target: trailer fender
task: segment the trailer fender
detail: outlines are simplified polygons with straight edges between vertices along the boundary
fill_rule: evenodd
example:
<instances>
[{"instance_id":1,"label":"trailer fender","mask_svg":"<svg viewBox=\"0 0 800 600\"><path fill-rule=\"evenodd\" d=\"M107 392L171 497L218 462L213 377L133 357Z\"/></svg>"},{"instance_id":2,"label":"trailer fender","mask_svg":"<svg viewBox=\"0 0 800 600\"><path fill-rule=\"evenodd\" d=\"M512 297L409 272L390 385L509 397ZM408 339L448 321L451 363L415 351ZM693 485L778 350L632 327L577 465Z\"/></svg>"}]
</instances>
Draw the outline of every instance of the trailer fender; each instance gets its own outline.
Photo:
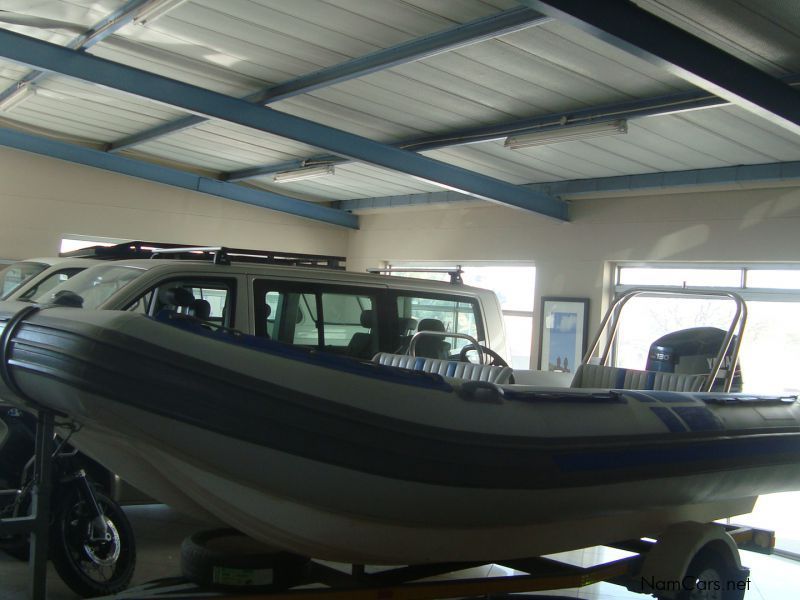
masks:
<instances>
[{"instance_id":1,"label":"trailer fender","mask_svg":"<svg viewBox=\"0 0 800 600\"><path fill-rule=\"evenodd\" d=\"M715 552L724 562L729 572L738 573L743 569L736 543L721 525L712 523L682 522L671 526L662 533L657 542L644 558L637 587L641 586L639 591L653 594L660 598L670 599L677 598L685 587L683 579L687 576L687 568L700 551L709 550Z\"/></svg>"}]
</instances>

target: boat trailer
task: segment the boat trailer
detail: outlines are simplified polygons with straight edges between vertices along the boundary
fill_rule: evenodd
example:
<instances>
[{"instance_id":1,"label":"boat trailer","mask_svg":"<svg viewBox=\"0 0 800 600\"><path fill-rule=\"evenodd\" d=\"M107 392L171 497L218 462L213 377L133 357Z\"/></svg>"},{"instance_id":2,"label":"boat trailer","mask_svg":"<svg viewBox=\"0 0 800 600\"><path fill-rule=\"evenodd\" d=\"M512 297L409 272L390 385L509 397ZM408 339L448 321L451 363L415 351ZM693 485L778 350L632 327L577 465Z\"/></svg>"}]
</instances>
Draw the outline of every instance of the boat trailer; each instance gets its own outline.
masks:
<instances>
[{"instance_id":1,"label":"boat trailer","mask_svg":"<svg viewBox=\"0 0 800 600\"><path fill-rule=\"evenodd\" d=\"M632 553L629 557L586 567L580 567L547 557L488 562L474 562L416 565L380 570L353 564L349 573L313 559L309 562L301 581L289 589L244 588L236 590L200 586L183 578L162 579L131 589L112 597L122 600L138 600L208 598L219 600L423 600L451 598L492 598L521 598L520 594L580 588L601 582L618 584L634 592L653 595L662 600L687 598L686 588L696 585L700 590L703 582L687 574L687 569L695 569L701 579L712 565L719 565L718 577L723 584L721 599L741 599L749 585L749 570L739 563L738 548L765 554L772 554L775 540L773 531L713 523L704 524L688 522L671 526L659 541L644 539L611 544L606 546ZM522 573L514 575L458 578L459 572L493 564ZM697 566L697 559L706 557L707 564ZM448 575L446 579L430 579ZM530 598L546 599L537 595Z\"/></svg>"}]
</instances>

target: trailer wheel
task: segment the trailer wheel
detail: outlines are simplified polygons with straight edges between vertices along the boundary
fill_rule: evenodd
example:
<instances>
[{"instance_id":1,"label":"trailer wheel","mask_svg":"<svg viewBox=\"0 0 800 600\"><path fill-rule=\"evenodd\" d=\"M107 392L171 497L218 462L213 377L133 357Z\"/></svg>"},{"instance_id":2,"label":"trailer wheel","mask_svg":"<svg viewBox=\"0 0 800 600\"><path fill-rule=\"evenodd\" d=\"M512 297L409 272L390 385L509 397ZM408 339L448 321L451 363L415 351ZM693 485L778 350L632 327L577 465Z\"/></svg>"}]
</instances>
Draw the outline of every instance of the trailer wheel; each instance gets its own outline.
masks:
<instances>
[{"instance_id":1,"label":"trailer wheel","mask_svg":"<svg viewBox=\"0 0 800 600\"><path fill-rule=\"evenodd\" d=\"M287 589L302 582L310 562L309 558L283 551L263 544L234 529L217 529L200 532L185 539L181 547L181 566L184 577L199 585L228 590L270 591Z\"/></svg>"},{"instance_id":2,"label":"trailer wheel","mask_svg":"<svg viewBox=\"0 0 800 600\"><path fill-rule=\"evenodd\" d=\"M746 588L748 571L744 569L740 571L730 566L730 562L715 548L707 546L695 555L688 568L686 574L681 583L681 592L676 596L676 600L743 600Z\"/></svg>"}]
</instances>

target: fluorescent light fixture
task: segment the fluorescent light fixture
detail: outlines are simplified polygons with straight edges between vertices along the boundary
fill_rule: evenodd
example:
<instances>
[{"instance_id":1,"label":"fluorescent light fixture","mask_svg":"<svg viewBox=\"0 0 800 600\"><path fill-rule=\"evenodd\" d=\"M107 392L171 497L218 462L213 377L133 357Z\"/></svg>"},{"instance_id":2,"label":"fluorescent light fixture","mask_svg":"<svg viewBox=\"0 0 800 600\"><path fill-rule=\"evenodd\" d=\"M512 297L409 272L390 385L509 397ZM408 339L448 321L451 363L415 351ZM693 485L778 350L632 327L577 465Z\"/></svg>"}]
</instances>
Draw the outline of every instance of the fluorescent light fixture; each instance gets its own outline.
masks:
<instances>
[{"instance_id":1,"label":"fluorescent light fixture","mask_svg":"<svg viewBox=\"0 0 800 600\"><path fill-rule=\"evenodd\" d=\"M505 141L504 146L511 149L517 149L541 145L566 141L579 140L608 135L627 134L627 120L623 120L572 126L566 125L558 128L517 135L509 136Z\"/></svg>"},{"instance_id":2,"label":"fluorescent light fixture","mask_svg":"<svg viewBox=\"0 0 800 600\"><path fill-rule=\"evenodd\" d=\"M162 16L173 9L186 2L188 0L154 0L144 5L136 14L133 20L135 24L144 25L153 21Z\"/></svg>"},{"instance_id":3,"label":"fluorescent light fixture","mask_svg":"<svg viewBox=\"0 0 800 600\"><path fill-rule=\"evenodd\" d=\"M21 103L27 98L33 95L36 91L33 85L27 83L18 87L7 96L0 101L0 111L9 112Z\"/></svg>"},{"instance_id":4,"label":"fluorescent light fixture","mask_svg":"<svg viewBox=\"0 0 800 600\"><path fill-rule=\"evenodd\" d=\"M317 178L335 174L334 165L330 164L316 166L306 167L294 170L276 173L272 180L277 183L285 183Z\"/></svg>"}]
</instances>

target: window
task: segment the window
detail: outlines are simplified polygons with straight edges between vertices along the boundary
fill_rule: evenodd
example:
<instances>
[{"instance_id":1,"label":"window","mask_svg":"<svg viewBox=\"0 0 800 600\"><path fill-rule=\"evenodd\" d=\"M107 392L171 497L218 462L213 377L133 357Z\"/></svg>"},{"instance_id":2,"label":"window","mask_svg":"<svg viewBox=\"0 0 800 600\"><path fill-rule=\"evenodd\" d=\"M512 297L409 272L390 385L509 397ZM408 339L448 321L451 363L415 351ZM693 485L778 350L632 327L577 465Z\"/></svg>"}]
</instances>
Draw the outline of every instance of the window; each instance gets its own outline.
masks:
<instances>
[{"instance_id":1,"label":"window","mask_svg":"<svg viewBox=\"0 0 800 600\"><path fill-rule=\"evenodd\" d=\"M486 340L483 329L479 322L477 302L468 298L446 298L438 297L434 294L426 295L417 294L413 295L398 295L396 301L398 322L403 323L405 328L412 332L427 330L432 331L466 334L482 342ZM422 355L433 354L432 358L445 358L452 354L457 354L465 345L471 345L468 340L460 338L443 338L439 336L428 335L421 337L417 344L417 354ZM426 347L435 348L427 352L419 350Z\"/></svg>"},{"instance_id":2,"label":"window","mask_svg":"<svg viewBox=\"0 0 800 600\"><path fill-rule=\"evenodd\" d=\"M229 279L191 278L193 279L173 279L161 282L140 296L128 306L127 310L155 316L162 310L185 312L205 321L228 327L234 327L233 309L236 285L235 280ZM174 288L183 288L189 291L193 300L189 306L180 306L171 305L169 291Z\"/></svg>"},{"instance_id":3,"label":"window","mask_svg":"<svg viewBox=\"0 0 800 600\"><path fill-rule=\"evenodd\" d=\"M503 265L479 263L461 264L462 278L465 284L494 291L499 300L504 320L510 367L517 369L530 369L530 358L534 317L535 267L531 265ZM454 268L454 263L402 262L390 264L395 268ZM442 273L408 273L412 276L449 282L449 275Z\"/></svg>"},{"instance_id":4,"label":"window","mask_svg":"<svg viewBox=\"0 0 800 600\"><path fill-rule=\"evenodd\" d=\"M268 282L263 280L255 282L256 334L287 343L365 359L371 358L379 350L379 330L377 320L377 301L375 293L365 290L349 290L335 286L321 286L314 284L299 284L284 282Z\"/></svg>"},{"instance_id":5,"label":"window","mask_svg":"<svg viewBox=\"0 0 800 600\"><path fill-rule=\"evenodd\" d=\"M740 353L743 391L758 394L800 394L800 373L796 370L800 360L800 271L797 267L777 265L733 266L660 265L656 266L619 266L616 290L620 292L632 286L684 285L688 287L713 287L738 293L746 300L748 317ZM665 333L699 325L709 325L727 329L733 309L730 301L703 299L640 297L630 301L623 310L616 347L617 364L634 368L644 368L650 343ZM794 518L800 492L790 492L760 497L752 514L732 518L732 522L776 529L777 548L800 553L800 526Z\"/></svg>"},{"instance_id":6,"label":"window","mask_svg":"<svg viewBox=\"0 0 800 600\"><path fill-rule=\"evenodd\" d=\"M61 239L60 252L63 253L94 246L110 246L131 241L131 240L94 236L77 235L71 234Z\"/></svg>"},{"instance_id":7,"label":"window","mask_svg":"<svg viewBox=\"0 0 800 600\"><path fill-rule=\"evenodd\" d=\"M25 300L30 299L36 296L47 292L84 270L83 268L68 268L54 272L33 286L20 296L20 299Z\"/></svg>"},{"instance_id":8,"label":"window","mask_svg":"<svg viewBox=\"0 0 800 600\"><path fill-rule=\"evenodd\" d=\"M83 299L83 308L92 309L97 308L115 293L139 277L146 271L134 267L107 265L99 265L92 268L86 269L59 285L38 294L32 299L35 303L49 303L56 293L65 290L75 293Z\"/></svg>"},{"instance_id":9,"label":"window","mask_svg":"<svg viewBox=\"0 0 800 600\"><path fill-rule=\"evenodd\" d=\"M796 374L795 366L800 363L800 291L800 268L779 268L767 265L749 266L720 266L669 265L665 266L618 266L617 293L632 287L680 285L721 289L738 293L746 300L748 317L740 352L744 392L778 394L800 392L800 380ZM707 325L727 330L733 311L732 303L726 300L704 299L638 297L628 303L623 311L616 347L616 365L644 369L650 344L663 334L691 327Z\"/></svg>"},{"instance_id":10,"label":"window","mask_svg":"<svg viewBox=\"0 0 800 600\"><path fill-rule=\"evenodd\" d=\"M47 264L34 262L16 262L0 270L0 299L4 299L22 285L49 267Z\"/></svg>"}]
</instances>

